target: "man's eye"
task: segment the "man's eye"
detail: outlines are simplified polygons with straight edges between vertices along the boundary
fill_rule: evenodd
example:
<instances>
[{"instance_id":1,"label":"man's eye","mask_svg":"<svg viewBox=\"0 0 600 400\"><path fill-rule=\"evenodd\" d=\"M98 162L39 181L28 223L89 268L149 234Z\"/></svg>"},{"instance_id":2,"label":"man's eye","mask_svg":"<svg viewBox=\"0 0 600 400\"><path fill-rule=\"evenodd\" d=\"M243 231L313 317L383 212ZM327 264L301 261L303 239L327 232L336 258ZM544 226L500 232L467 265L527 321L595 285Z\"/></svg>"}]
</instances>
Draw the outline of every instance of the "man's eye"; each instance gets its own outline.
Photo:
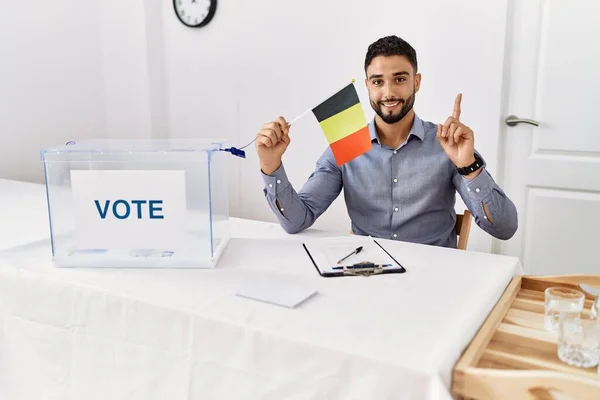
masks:
<instances>
[{"instance_id":1,"label":"man's eye","mask_svg":"<svg viewBox=\"0 0 600 400\"><path fill-rule=\"evenodd\" d=\"M380 80L374 80L373 83L375 85L379 85L383 82Z\"/></svg>"},{"instance_id":2,"label":"man's eye","mask_svg":"<svg viewBox=\"0 0 600 400\"><path fill-rule=\"evenodd\" d=\"M407 79L404 78L397 78L397 82L403 82Z\"/></svg>"}]
</instances>

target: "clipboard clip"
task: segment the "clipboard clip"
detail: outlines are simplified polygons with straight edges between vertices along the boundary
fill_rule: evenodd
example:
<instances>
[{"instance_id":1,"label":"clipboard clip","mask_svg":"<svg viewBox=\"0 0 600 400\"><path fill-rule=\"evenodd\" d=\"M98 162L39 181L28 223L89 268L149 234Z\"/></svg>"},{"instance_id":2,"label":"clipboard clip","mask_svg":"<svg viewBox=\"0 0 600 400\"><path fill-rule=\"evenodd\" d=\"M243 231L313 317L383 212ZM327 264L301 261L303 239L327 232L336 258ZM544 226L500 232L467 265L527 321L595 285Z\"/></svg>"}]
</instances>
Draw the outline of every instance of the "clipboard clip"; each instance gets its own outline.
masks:
<instances>
[{"instance_id":1,"label":"clipboard clip","mask_svg":"<svg viewBox=\"0 0 600 400\"><path fill-rule=\"evenodd\" d=\"M363 262L359 263L349 266L343 266L343 274L353 276L369 276L382 273L383 271L383 265L377 265L373 263L366 261L368 262Z\"/></svg>"}]
</instances>

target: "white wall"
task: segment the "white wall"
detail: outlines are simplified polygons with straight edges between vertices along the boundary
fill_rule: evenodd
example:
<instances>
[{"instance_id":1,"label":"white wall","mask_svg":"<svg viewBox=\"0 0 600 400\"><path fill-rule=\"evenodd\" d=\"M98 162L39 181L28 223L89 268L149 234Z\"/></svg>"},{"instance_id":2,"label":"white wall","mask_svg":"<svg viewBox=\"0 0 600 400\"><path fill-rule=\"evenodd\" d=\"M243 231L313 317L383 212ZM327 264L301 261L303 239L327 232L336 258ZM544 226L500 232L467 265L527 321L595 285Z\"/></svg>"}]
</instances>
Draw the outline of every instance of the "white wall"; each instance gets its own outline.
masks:
<instances>
[{"instance_id":1,"label":"white wall","mask_svg":"<svg viewBox=\"0 0 600 400\"><path fill-rule=\"evenodd\" d=\"M15 1L3 6L0 15L0 177L39 182L43 181L39 152L43 148L63 144L68 141L90 138L134 138L167 137L165 79L161 0L108 0L86 4L73 0L55 0L51 2L34 0L26 2Z\"/></svg>"},{"instance_id":2,"label":"white wall","mask_svg":"<svg viewBox=\"0 0 600 400\"><path fill-rule=\"evenodd\" d=\"M162 5L165 1L157 0L103 0L100 4L100 13L101 49L103 64L106 115L106 136L110 138L168 138L167 115L167 97L166 82L164 69L166 62L165 58Z\"/></svg>"},{"instance_id":3,"label":"white wall","mask_svg":"<svg viewBox=\"0 0 600 400\"><path fill-rule=\"evenodd\" d=\"M99 19L101 36L100 47L104 80L106 119L105 135L110 138L144 138L151 137L152 131L152 125L150 105L150 80L147 55L147 39L146 28L155 29L147 23L144 11L144 0L103 0L99 5Z\"/></svg>"},{"instance_id":4,"label":"white wall","mask_svg":"<svg viewBox=\"0 0 600 400\"><path fill-rule=\"evenodd\" d=\"M170 136L225 137L238 146L249 142L263 123L281 114L290 119L317 104L353 78L357 79L364 108L370 118L373 114L362 82L364 57L368 44L382 36L393 34L403 37L416 48L423 81L414 108L422 118L441 123L450 115L456 93L463 92L463 120L476 132L476 147L484 155L493 174L497 169L497 159L506 10L506 1L482 2L477 0L409 2L344 0L336 1L309 0L301 2L270 0L247 2L239 0L232 2L221 1L214 20L206 28L188 29L178 22L169 1L164 3L164 18L167 85L169 89ZM230 189L239 202L232 202L231 215L264 220L277 221L263 198L261 177L254 151L251 147L246 160L232 159ZM293 142L284 158L287 172L294 186L299 189L313 169L317 159L326 146L326 140L310 113L297 123L291 132ZM314 226L347 233L350 225L342 194ZM474 226L470 240L470 249L486 251L491 250L491 237ZM458 210L465 209L459 198Z\"/></svg>"},{"instance_id":5,"label":"white wall","mask_svg":"<svg viewBox=\"0 0 600 400\"><path fill-rule=\"evenodd\" d=\"M79 1L71 0L36 1L13 1L3 4L0 14L0 177L37 181L42 180L39 150L45 147L64 143L79 137L103 137L105 130L105 110L102 55L100 51L101 31L100 33L98 2L92 2L83 7Z\"/></svg>"},{"instance_id":6,"label":"white wall","mask_svg":"<svg viewBox=\"0 0 600 400\"><path fill-rule=\"evenodd\" d=\"M168 131L170 137L185 138L212 138L225 139L235 146L239 146L239 109L243 106L238 96L238 80L245 78L249 72L244 69L245 65L239 62L237 53L239 36L248 35L238 23L243 17L237 8L243 0L219 1L216 16L210 24L202 28L189 28L180 23L174 12L172 1L163 1L162 6L165 58L165 65ZM239 169L249 165L250 160L243 160L232 157L230 165L229 194L232 215L241 215L239 209L240 186L245 192L247 186L239 181Z\"/></svg>"}]
</instances>

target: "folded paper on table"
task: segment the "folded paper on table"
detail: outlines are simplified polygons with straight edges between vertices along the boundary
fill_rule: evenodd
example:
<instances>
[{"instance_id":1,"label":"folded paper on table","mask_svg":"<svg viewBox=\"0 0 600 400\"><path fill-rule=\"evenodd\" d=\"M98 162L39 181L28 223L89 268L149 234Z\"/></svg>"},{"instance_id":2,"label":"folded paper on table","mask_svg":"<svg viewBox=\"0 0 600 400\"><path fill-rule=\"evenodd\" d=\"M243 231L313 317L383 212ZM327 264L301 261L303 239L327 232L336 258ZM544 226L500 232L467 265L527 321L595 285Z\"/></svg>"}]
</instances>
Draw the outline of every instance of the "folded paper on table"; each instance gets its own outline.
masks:
<instances>
[{"instance_id":1,"label":"folded paper on table","mask_svg":"<svg viewBox=\"0 0 600 400\"><path fill-rule=\"evenodd\" d=\"M315 289L298 284L272 279L268 279L248 284L240 289L236 292L237 296L272 304L289 308L294 308L316 294L317 292Z\"/></svg>"}]
</instances>

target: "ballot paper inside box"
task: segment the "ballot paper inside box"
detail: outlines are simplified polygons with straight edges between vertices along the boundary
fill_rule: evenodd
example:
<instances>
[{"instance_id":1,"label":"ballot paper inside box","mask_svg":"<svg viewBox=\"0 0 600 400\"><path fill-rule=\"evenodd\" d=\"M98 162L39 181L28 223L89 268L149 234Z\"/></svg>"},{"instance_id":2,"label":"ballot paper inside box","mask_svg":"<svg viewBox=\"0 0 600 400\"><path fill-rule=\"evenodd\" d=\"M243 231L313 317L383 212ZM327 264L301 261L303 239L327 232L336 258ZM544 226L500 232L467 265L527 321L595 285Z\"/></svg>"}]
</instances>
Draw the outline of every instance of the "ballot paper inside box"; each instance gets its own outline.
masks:
<instances>
[{"instance_id":1,"label":"ballot paper inside box","mask_svg":"<svg viewBox=\"0 0 600 400\"><path fill-rule=\"evenodd\" d=\"M165 139L151 140L132 140L108 139L74 142L43 150L41 156L44 167L53 264L60 267L106 267L211 268L215 267L229 240L229 218L227 164L230 154L223 151L225 145L223 141Z\"/></svg>"}]
</instances>

